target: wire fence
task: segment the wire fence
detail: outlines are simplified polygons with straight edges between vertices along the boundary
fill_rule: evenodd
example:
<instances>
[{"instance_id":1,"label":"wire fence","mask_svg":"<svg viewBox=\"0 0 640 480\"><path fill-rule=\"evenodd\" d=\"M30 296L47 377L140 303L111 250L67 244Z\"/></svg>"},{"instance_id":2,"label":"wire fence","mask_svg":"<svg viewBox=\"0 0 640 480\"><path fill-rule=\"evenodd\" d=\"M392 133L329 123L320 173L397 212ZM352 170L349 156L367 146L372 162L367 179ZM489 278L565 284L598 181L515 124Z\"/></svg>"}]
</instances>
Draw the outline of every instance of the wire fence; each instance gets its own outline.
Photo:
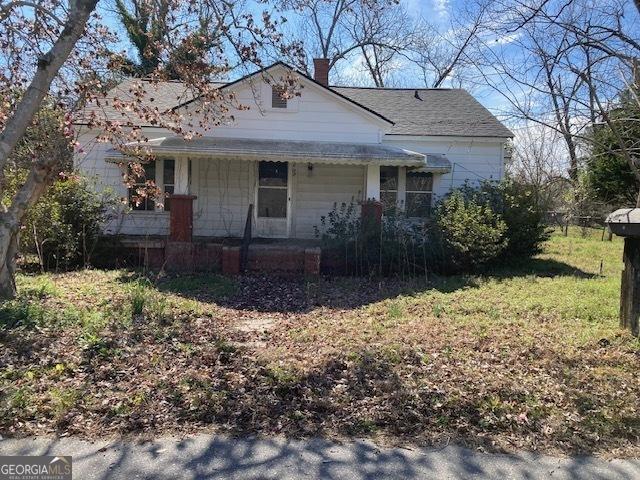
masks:
<instances>
[{"instance_id":1,"label":"wire fence","mask_svg":"<svg viewBox=\"0 0 640 480\"><path fill-rule=\"evenodd\" d=\"M568 230L570 226L577 226L586 231L588 229L602 229L602 240L612 241L612 233L608 228L606 224L606 216L602 215L586 216L575 215L575 214L569 212L555 211L548 211L545 215L545 223L551 227L560 228L566 237L568 234Z\"/></svg>"}]
</instances>

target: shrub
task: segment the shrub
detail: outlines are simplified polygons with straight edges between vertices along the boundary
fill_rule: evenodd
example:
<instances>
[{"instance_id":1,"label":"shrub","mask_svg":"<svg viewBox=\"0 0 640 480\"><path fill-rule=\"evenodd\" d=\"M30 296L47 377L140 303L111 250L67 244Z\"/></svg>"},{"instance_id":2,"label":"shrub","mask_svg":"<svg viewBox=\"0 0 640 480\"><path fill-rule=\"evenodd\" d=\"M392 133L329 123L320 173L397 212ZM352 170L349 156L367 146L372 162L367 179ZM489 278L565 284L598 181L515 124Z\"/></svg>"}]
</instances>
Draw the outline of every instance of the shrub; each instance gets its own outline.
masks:
<instances>
[{"instance_id":1,"label":"shrub","mask_svg":"<svg viewBox=\"0 0 640 480\"><path fill-rule=\"evenodd\" d=\"M466 200L479 205L485 205L502 218L506 227L505 235L507 242L503 258L520 257L529 257L541 252L541 244L548 239L550 233L544 222L544 206L539 204L534 186L509 180L500 183L484 182L475 188L465 183L459 190Z\"/></svg>"},{"instance_id":2,"label":"shrub","mask_svg":"<svg viewBox=\"0 0 640 480\"><path fill-rule=\"evenodd\" d=\"M502 258L527 257L537 254L549 233L543 222L544 214L532 187L506 180L499 184L486 182L476 187L466 185L453 191L438 203L433 218L421 223L408 219L400 212L384 215L381 227L361 222L357 203L337 205L326 217L321 218L321 227L316 229L316 235L323 240L323 269L357 275L367 274L382 275L398 274L420 275L430 271L444 273L472 270Z\"/></svg>"},{"instance_id":3,"label":"shrub","mask_svg":"<svg viewBox=\"0 0 640 480\"><path fill-rule=\"evenodd\" d=\"M441 202L436 211L436 225L441 234L446 250L449 255L454 266L463 269L470 269L483 265L496 258L507 246L507 239L505 235L507 227L501 216L493 211L489 204L476 201L472 198L466 198L462 191L454 191Z\"/></svg>"},{"instance_id":4,"label":"shrub","mask_svg":"<svg viewBox=\"0 0 640 480\"><path fill-rule=\"evenodd\" d=\"M506 252L509 256L530 257L542 252L542 243L550 237L550 229L544 224L544 211L538 203L536 194L533 186L510 181L506 181L499 185L503 201L502 216L507 228L506 234L507 238L507 247Z\"/></svg>"},{"instance_id":5,"label":"shrub","mask_svg":"<svg viewBox=\"0 0 640 480\"><path fill-rule=\"evenodd\" d=\"M29 213L21 231L21 252L37 254L42 269L69 269L89 264L103 224L115 211L117 200L106 194L96 194L87 180L76 176L66 176L52 185Z\"/></svg>"},{"instance_id":6,"label":"shrub","mask_svg":"<svg viewBox=\"0 0 640 480\"><path fill-rule=\"evenodd\" d=\"M441 258L436 258L442 250L438 245L436 235L429 235L424 225L408 219L401 213L397 212L384 216L380 227L371 222L362 222L357 203L337 205L327 216L321 218L321 228L316 227L316 236L321 237L323 248L323 258L325 270L337 271L342 273L360 275L388 275L392 274L411 275L421 274L442 264Z\"/></svg>"}]
</instances>

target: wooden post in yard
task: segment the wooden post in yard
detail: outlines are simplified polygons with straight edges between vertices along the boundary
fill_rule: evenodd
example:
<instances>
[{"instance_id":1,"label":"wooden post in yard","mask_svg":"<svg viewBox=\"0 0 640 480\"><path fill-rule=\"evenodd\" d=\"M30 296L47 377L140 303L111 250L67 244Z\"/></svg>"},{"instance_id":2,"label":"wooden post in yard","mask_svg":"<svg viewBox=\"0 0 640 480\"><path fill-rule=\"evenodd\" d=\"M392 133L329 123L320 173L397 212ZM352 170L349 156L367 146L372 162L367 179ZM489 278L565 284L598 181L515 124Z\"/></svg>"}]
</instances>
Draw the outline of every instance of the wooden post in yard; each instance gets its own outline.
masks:
<instances>
[{"instance_id":1,"label":"wooden post in yard","mask_svg":"<svg viewBox=\"0 0 640 480\"><path fill-rule=\"evenodd\" d=\"M630 329L634 336L640 336L640 238L627 237L624 241L624 251L623 255L624 263L624 269L622 273L621 299L620 302L620 323L622 327Z\"/></svg>"},{"instance_id":2,"label":"wooden post in yard","mask_svg":"<svg viewBox=\"0 0 640 480\"><path fill-rule=\"evenodd\" d=\"M623 255L624 267L621 280L620 319L621 327L629 329L634 336L640 336L640 208L620 209L608 216L606 222L613 233L624 238L624 250Z\"/></svg>"}]
</instances>

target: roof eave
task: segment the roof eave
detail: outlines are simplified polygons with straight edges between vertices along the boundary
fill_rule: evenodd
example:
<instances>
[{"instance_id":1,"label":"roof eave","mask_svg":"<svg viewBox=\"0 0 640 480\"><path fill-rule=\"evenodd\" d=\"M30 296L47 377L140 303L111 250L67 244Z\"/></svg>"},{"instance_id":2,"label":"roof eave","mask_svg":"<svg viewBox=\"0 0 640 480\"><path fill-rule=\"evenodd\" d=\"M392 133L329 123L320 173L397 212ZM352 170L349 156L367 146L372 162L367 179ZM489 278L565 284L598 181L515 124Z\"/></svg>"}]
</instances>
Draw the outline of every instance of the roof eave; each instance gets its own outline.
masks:
<instances>
[{"instance_id":1,"label":"roof eave","mask_svg":"<svg viewBox=\"0 0 640 480\"><path fill-rule=\"evenodd\" d=\"M344 95L321 83L310 77L303 72L281 61L279 61L267 67L266 67L219 87L220 90L236 86L256 76L264 73L274 68L281 67L286 68L299 75L306 80L319 87L330 94L339 98L347 103L355 106L360 110L391 126L396 125L393 121L383 115ZM167 111L173 112L198 100L199 96L173 107Z\"/></svg>"},{"instance_id":2,"label":"roof eave","mask_svg":"<svg viewBox=\"0 0 640 480\"><path fill-rule=\"evenodd\" d=\"M376 156L338 155L280 152L264 152L218 151L209 151L194 149L164 149L154 148L151 155L156 158L170 158L181 157L209 159L231 159L245 161L261 161L266 160L271 161L297 163L313 163L359 165L377 164L383 166L426 167L424 158L414 158L399 156ZM116 151L109 151L105 156L106 161L112 163L125 163L129 160L126 155Z\"/></svg>"}]
</instances>

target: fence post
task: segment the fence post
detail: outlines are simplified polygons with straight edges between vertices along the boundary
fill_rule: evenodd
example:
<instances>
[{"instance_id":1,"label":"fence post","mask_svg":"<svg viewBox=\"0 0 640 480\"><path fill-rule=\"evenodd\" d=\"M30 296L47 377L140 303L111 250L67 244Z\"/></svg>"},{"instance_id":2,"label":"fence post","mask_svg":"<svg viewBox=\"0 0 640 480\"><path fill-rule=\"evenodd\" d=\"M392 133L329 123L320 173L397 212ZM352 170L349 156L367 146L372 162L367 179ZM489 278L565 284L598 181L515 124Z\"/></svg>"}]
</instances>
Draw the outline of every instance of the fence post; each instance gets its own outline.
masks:
<instances>
[{"instance_id":1,"label":"fence post","mask_svg":"<svg viewBox=\"0 0 640 480\"><path fill-rule=\"evenodd\" d=\"M620 319L620 326L629 329L634 336L640 336L640 208L633 209L619 209L608 216L606 222L610 230L617 235L624 237L624 249L623 253L624 269L621 276Z\"/></svg>"}]
</instances>

